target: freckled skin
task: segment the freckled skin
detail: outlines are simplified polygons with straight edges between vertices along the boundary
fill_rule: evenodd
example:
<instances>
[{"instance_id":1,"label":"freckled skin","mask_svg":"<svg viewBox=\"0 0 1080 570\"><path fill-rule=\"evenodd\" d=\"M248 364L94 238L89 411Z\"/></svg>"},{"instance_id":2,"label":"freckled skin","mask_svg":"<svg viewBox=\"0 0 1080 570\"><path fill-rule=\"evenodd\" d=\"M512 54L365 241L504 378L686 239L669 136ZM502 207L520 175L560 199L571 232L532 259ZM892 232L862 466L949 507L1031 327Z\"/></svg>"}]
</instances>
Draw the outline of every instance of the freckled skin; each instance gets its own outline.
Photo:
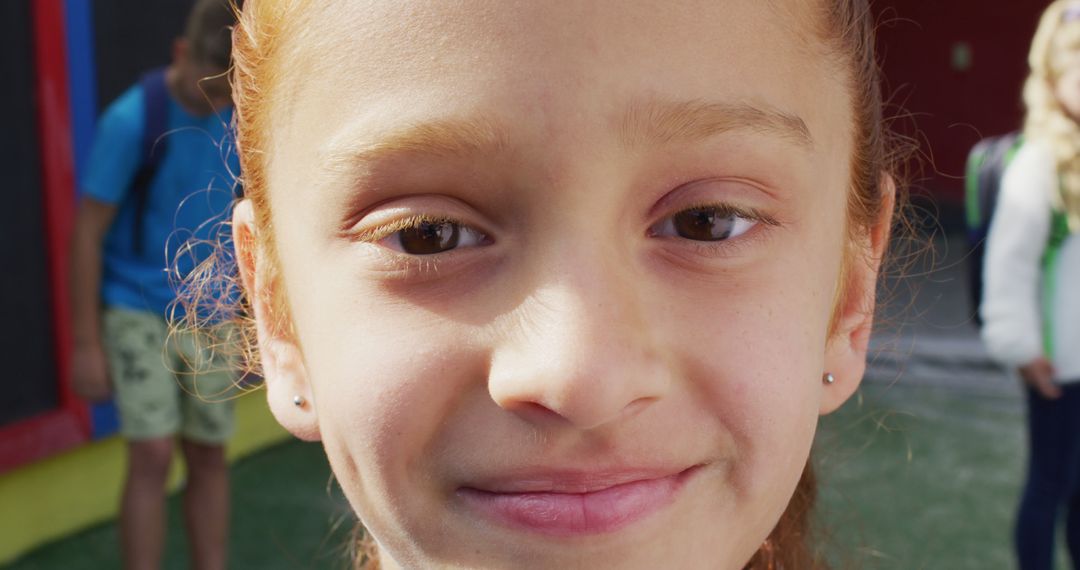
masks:
<instances>
[{"instance_id":1,"label":"freckled skin","mask_svg":"<svg viewBox=\"0 0 1080 570\"><path fill-rule=\"evenodd\" d=\"M849 176L851 101L834 67L790 31L802 9L752 0L686 2L676 11L663 2L431 2L399 1L313 3L305 43L290 51L297 64L285 67L288 112L274 114L268 176L276 247L296 338L261 337L263 354L303 354L266 362L271 402L289 428L321 437L338 480L352 505L377 540L389 568L740 568L765 539L786 506L806 461L819 413L838 406L859 378L844 378L845 391L830 393L820 383L823 370L860 370L863 353L827 333L842 262L845 193ZM666 508L614 532L583 538L543 536L498 524L462 504L457 489L525 469L597 470L649 466L680 470L703 465ZM617 134L623 108L652 99L748 103L799 116L814 139L806 148L769 133L740 129L698 141L625 148ZM506 129L506 148L494 157L403 157L350 178L326 175L326 150L344 139L362 145L405 125L480 114ZM382 243L361 243L340 231L345 219L366 231L365 218L396 209L410 215L449 216L490 236L492 244L453 250L438 261L403 262ZM715 244L648 234L661 219L702 203L722 203L762 212L776 221ZM290 398L297 391L310 390L310 412L294 411ZM363 192L383 191L374 203ZM240 233L251 219L237 217Z\"/></svg>"}]
</instances>

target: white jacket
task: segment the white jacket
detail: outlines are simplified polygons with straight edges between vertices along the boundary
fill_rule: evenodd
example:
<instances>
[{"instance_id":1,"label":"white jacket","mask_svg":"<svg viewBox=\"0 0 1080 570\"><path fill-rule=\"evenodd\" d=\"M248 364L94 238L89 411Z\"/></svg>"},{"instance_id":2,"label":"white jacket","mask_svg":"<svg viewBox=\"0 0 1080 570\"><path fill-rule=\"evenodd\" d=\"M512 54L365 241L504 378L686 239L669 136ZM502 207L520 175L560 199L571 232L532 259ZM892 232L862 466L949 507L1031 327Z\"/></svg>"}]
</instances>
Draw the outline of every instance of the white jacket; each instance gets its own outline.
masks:
<instances>
[{"instance_id":1,"label":"white jacket","mask_svg":"<svg viewBox=\"0 0 1080 570\"><path fill-rule=\"evenodd\" d=\"M1052 151L1042 143L1028 142L1019 150L1006 170L987 239L983 279L984 284L983 301L980 310L984 322L982 337L992 358L1011 369L1023 366L1042 354L1047 356L1055 366L1057 382L1080 382L1080 234L1069 235L1055 251L1050 251L1053 193L1058 191L1058 176Z\"/></svg>"}]
</instances>

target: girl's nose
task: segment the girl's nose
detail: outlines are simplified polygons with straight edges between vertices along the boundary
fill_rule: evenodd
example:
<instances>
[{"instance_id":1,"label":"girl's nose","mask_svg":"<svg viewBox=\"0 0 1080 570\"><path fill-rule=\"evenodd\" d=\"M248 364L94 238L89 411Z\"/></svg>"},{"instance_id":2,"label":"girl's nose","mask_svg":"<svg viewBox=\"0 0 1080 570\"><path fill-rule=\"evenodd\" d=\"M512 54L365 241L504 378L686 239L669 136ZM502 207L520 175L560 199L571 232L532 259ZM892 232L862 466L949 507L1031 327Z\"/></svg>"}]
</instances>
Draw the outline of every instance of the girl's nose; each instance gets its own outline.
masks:
<instances>
[{"instance_id":1,"label":"girl's nose","mask_svg":"<svg viewBox=\"0 0 1080 570\"><path fill-rule=\"evenodd\" d=\"M640 412L663 397L672 381L672 372L646 321L641 295L628 279L619 280L596 266L576 264L576 268L562 273L563 277L549 281L538 287L517 309L494 351L488 382L490 395L499 406L537 424L571 426L580 430L589 430L617 422Z\"/></svg>"}]
</instances>

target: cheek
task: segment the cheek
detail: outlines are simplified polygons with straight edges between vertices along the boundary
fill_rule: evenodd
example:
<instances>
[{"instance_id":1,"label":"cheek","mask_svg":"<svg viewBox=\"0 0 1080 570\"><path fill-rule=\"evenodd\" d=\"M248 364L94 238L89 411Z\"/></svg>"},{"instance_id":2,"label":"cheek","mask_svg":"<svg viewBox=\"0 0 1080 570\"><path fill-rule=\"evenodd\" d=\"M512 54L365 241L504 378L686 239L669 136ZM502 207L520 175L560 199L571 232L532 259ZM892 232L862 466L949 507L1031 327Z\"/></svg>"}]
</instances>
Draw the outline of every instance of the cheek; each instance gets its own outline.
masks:
<instances>
[{"instance_id":1,"label":"cheek","mask_svg":"<svg viewBox=\"0 0 1080 570\"><path fill-rule=\"evenodd\" d=\"M446 453L445 434L467 404L487 396L482 393L483 383L469 381L482 377L483 371L476 368L480 360L454 342L461 337L393 315L393 311L372 306L372 310L309 323L314 328L343 331L339 338L313 338L306 356L324 446L337 479L361 521L394 552L410 552L416 545L399 542L410 537L424 537L428 548L437 548L441 534L431 527L441 514L437 509L448 491L431 481L431 464ZM343 321L366 323L351 326ZM394 327L378 326L394 322Z\"/></svg>"},{"instance_id":2,"label":"cheek","mask_svg":"<svg viewBox=\"0 0 1080 570\"><path fill-rule=\"evenodd\" d=\"M771 306L734 312L721 324L714 322L700 324L697 330L702 333L691 349L698 355L699 369L694 375L706 378L693 384L702 388L715 416L723 419L727 427L754 456L757 450L785 449L793 434L804 434L796 439L808 441L817 417L827 321L801 305ZM816 316L821 330L809 330L806 323Z\"/></svg>"},{"instance_id":3,"label":"cheek","mask_svg":"<svg viewBox=\"0 0 1080 570\"><path fill-rule=\"evenodd\" d=\"M363 516L368 511L395 508L389 500L394 484L402 484L413 466L429 454L440 425L467 393L462 384L483 373L470 367L479 362L459 346L468 333L402 303L387 299L348 268L347 256L333 246L300 247L311 240L301 235L289 236L290 227L279 225L279 253L292 321L313 393L322 438L334 470L355 508Z\"/></svg>"},{"instance_id":4,"label":"cheek","mask_svg":"<svg viewBox=\"0 0 1080 570\"><path fill-rule=\"evenodd\" d=\"M333 441L355 461L362 461L366 469L380 471L408 469L428 454L439 425L466 393L464 382L483 373L470 367L478 360L469 358L466 351L455 349L457 336L424 323L413 322L373 305L370 310L353 313L332 312L332 318L311 320L310 327L298 329L318 407L320 424L325 441ZM304 334L304 330L339 331L331 338Z\"/></svg>"},{"instance_id":5,"label":"cheek","mask_svg":"<svg viewBox=\"0 0 1080 570\"><path fill-rule=\"evenodd\" d=\"M822 379L827 332L840 261L839 230L816 239L799 240L804 246L782 249L756 271L722 286L712 286L709 291L691 291L676 320L685 326L673 329L684 352L679 359L690 365L685 374L705 414L722 425L718 428L732 435L739 456L731 470L732 485L751 500L773 501L777 516L800 475L814 436L822 392Z\"/></svg>"}]
</instances>

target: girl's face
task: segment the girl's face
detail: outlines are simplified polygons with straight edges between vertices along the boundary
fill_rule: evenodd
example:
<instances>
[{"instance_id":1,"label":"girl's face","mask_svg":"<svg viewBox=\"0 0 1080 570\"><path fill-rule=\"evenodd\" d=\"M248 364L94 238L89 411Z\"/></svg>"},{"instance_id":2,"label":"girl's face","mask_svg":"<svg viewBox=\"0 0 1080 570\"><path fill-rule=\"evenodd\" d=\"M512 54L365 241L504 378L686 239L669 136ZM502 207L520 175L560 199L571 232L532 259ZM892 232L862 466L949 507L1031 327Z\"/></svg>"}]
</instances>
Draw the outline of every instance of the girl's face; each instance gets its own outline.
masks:
<instances>
[{"instance_id":1,"label":"girl's face","mask_svg":"<svg viewBox=\"0 0 1080 570\"><path fill-rule=\"evenodd\" d=\"M256 275L258 265L276 263L249 243L254 233L250 203L236 210L237 241L247 282L264 296L285 294L292 331L273 329L266 301L256 302L270 403L283 424L305 438L321 438L338 480L391 567L739 568L757 550L785 509L808 456L818 415L841 404L862 377L875 267L857 260L843 273L848 294L839 306L853 123L845 75L814 34L816 17L805 1L715 0L696 2L514 2L317 2L285 32L272 116L267 175L281 290ZM831 387L821 381L826 370L838 377Z\"/></svg>"}]
</instances>

